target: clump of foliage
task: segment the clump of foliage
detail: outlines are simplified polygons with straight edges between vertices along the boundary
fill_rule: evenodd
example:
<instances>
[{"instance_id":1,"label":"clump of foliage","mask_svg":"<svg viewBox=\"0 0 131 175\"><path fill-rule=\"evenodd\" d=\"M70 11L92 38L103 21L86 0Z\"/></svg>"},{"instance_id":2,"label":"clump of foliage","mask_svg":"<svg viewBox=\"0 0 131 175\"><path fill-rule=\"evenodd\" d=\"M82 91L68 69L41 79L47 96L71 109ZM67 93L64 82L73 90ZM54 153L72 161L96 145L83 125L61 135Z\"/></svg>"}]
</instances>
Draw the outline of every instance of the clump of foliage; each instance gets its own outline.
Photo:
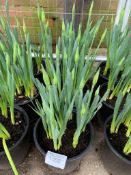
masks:
<instances>
[{"instance_id":1,"label":"clump of foliage","mask_svg":"<svg viewBox=\"0 0 131 175\"><path fill-rule=\"evenodd\" d=\"M122 11L121 16L119 22L112 27L111 31L108 31L107 36L107 59L105 69L103 74L107 76L108 73L108 83L107 87L108 93L109 93L108 98L111 99L116 96L117 97L119 93L122 93L124 97L124 95L130 92L131 86L131 72L130 68L131 64L131 51L130 47L131 43L131 32L129 28L129 24L128 23L124 31L123 32L122 28L124 17L124 13Z\"/></svg>"},{"instance_id":2,"label":"clump of foliage","mask_svg":"<svg viewBox=\"0 0 131 175\"><path fill-rule=\"evenodd\" d=\"M2 113L3 116L7 117L7 112L8 108L10 109L11 119L12 124L16 123L15 122L14 111L14 104L15 98L19 98L19 96L21 96L31 98L35 96L36 90L34 83L33 65L32 50L30 35L27 31L24 21L23 22L23 30L19 32L18 31L20 27L20 26L17 20L16 19L17 24L17 28L11 28L10 21L8 5L8 1L7 0L6 7L6 20L5 18L1 16L0 19L0 27L2 31L0 34L0 79L1 83L0 92L0 106ZM22 40L20 44L19 37L20 36Z\"/></svg>"},{"instance_id":3,"label":"clump of foliage","mask_svg":"<svg viewBox=\"0 0 131 175\"><path fill-rule=\"evenodd\" d=\"M102 20L103 19L98 20L96 24L92 27L91 15L93 6L93 2L90 9L90 10L86 28L82 34L82 24L79 25L78 35L76 34L73 27L74 25L74 15L75 7L73 7L72 17L72 21L69 23L62 22L62 30L61 35L58 40L56 47L56 60L53 59L52 44L52 39L49 27L45 17L44 11L41 9L39 9L39 15L41 30L41 42L43 50L45 54L45 64L42 68L43 78L44 84L40 83L40 81L36 79L36 85L40 94L42 105L37 100L35 110L40 116L42 120L44 129L48 138L53 140L55 150L59 150L62 145L62 138L64 134L67 127L67 123L72 119L72 112L75 105L77 113L77 126L75 134L73 140L73 147L75 148L78 143L79 137L96 113L102 106L102 101L105 100L106 95L101 99L99 95L99 86L96 91L94 87L95 87L99 76L99 70L95 75L92 71L93 64L95 60L97 52L106 34L106 30L102 35L98 46L95 51L92 51L93 42L99 30ZM84 96L83 90L87 81L94 75L93 83L91 90L88 90ZM85 60L85 58L88 52L88 56Z\"/></svg>"}]
</instances>

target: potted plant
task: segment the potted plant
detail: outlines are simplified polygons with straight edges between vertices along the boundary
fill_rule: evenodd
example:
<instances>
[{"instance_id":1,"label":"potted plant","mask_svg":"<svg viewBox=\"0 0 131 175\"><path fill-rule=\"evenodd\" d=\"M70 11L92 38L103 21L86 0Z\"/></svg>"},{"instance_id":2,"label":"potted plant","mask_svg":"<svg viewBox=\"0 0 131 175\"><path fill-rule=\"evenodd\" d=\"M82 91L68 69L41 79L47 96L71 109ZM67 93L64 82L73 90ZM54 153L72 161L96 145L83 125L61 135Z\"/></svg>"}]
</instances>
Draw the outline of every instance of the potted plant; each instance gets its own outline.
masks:
<instances>
[{"instance_id":1,"label":"potted plant","mask_svg":"<svg viewBox=\"0 0 131 175\"><path fill-rule=\"evenodd\" d=\"M105 96L101 99L99 95L99 88L95 91L95 95L93 98L94 87L97 81L98 75L98 71L94 78L92 88L93 89L87 91L84 97L83 94L83 89L82 91L83 86L82 81L77 90L73 90L73 79L72 74L68 69L68 75L63 83L63 87L59 93L59 87L58 76L54 77L53 83L51 79L47 76L44 80L45 86L38 81L40 80L36 80L37 85L41 96L42 104L37 101L35 110L41 117L37 122L34 131L34 140L37 148L44 157L45 159L47 151L50 151L66 155L68 157L65 169L60 171L59 169L50 167L56 172L61 173L68 173L75 170L79 165L82 158L86 153L93 138L93 131L92 126L90 122L102 105L102 101L105 97ZM48 74L43 70L44 77ZM84 147L80 144L84 141ZM73 110L74 105L75 109Z\"/></svg>"},{"instance_id":2,"label":"potted plant","mask_svg":"<svg viewBox=\"0 0 131 175\"><path fill-rule=\"evenodd\" d=\"M35 72L34 77L39 79L42 83L43 81L42 73L41 69L41 65L45 66L45 57L47 57L55 60L53 55L52 36L51 31L48 25L48 22L46 18L42 8L41 9L39 5L38 4L37 10L37 14L39 22L40 29L40 33L38 33L39 43L40 44L34 44L30 43L32 51L33 58L34 72ZM50 55L47 55L48 54Z\"/></svg>"},{"instance_id":3,"label":"potted plant","mask_svg":"<svg viewBox=\"0 0 131 175\"><path fill-rule=\"evenodd\" d=\"M56 172L61 174L70 172L75 170L79 165L82 158L88 151L88 149L93 137L93 130L92 126L90 122L102 105L102 101L106 98L106 94L100 99L99 92L99 86L95 91L95 86L97 82L99 75L99 69L93 79L91 90L87 90L84 96L83 90L88 79L90 79L90 71L92 67L92 60L88 59L85 59L85 56L87 40L86 41L85 36L88 32L90 39L90 27L85 30L84 37L81 32L81 27L79 27L79 31L76 37L73 27L73 22L65 24L63 20L62 27L62 34L59 38L56 47L56 59L54 62L47 48L47 52L45 60L45 66L46 67L42 66L43 84L36 78L36 85L40 95L42 103L37 101L34 109L41 118L37 122L34 129L34 140L37 148L44 157L45 158L50 151L57 153L62 154L68 157L64 171L57 168L49 167ZM84 147L80 144L84 141ZM94 53L92 57L95 58L95 53ZM72 22L74 18L72 15Z\"/></svg>"},{"instance_id":4,"label":"potted plant","mask_svg":"<svg viewBox=\"0 0 131 175\"><path fill-rule=\"evenodd\" d=\"M7 66L9 66L9 58L7 55L6 59L5 70L1 70L0 73L0 80L1 84L0 89L0 123L2 123L7 129L10 134L10 138L8 133L6 140L9 150L16 165L22 163L25 158L27 154L28 150L30 144L29 143L28 131L29 125L29 119L27 115L23 109L19 107L14 106L14 99L15 85L15 81L14 76L11 69ZM7 152L4 152L3 148L1 146L0 153L0 169L5 169L10 167L7 159L6 157ZM13 166L14 168L14 166L11 162L11 166ZM10 159L9 161L12 162Z\"/></svg>"},{"instance_id":5,"label":"potted plant","mask_svg":"<svg viewBox=\"0 0 131 175\"><path fill-rule=\"evenodd\" d=\"M128 94L125 101L124 105L122 105L123 101L123 97L120 93L118 97L119 98L117 98L114 111L113 116L110 116L105 123L104 129L105 143L105 148L106 152L103 151L102 158L105 153L107 159L109 158L108 156L110 155L110 161L114 161L115 167L118 167L123 174L130 174L131 168L131 139L130 141L131 135L131 104L131 94ZM121 109L121 104L123 107L122 111Z\"/></svg>"}]
</instances>

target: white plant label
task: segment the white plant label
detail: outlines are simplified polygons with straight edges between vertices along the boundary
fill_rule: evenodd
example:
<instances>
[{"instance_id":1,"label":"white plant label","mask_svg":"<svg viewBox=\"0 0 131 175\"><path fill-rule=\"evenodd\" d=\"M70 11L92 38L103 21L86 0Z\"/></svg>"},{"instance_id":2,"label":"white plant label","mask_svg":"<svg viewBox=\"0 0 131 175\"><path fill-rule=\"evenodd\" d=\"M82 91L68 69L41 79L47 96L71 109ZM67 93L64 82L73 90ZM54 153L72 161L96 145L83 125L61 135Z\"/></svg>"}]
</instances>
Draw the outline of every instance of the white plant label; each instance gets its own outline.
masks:
<instances>
[{"instance_id":1,"label":"white plant label","mask_svg":"<svg viewBox=\"0 0 131 175\"><path fill-rule=\"evenodd\" d=\"M48 151L45 158L45 163L56 168L63 169L64 169L66 164L67 158L67 156L56 153L49 151Z\"/></svg>"}]
</instances>

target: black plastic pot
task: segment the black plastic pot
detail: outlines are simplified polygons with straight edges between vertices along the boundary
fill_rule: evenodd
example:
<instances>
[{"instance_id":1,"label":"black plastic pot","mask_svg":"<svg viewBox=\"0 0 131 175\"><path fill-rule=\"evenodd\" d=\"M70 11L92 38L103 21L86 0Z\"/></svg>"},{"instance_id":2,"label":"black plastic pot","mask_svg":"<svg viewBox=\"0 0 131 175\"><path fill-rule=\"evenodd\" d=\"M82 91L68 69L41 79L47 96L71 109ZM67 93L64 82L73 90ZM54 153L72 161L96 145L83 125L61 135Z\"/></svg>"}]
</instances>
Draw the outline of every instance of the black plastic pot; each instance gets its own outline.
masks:
<instances>
[{"instance_id":1,"label":"black plastic pot","mask_svg":"<svg viewBox=\"0 0 131 175\"><path fill-rule=\"evenodd\" d=\"M52 170L53 170L54 173L61 174L67 174L79 169L81 161L81 160L84 156L88 154L89 148L93 140L94 134L94 132L92 124L89 124L90 132L90 142L87 148L80 154L79 155L72 158L68 158L67 161L66 166L64 170L61 170L57 168L55 168L51 166L48 167ZM41 137L39 136L38 135L38 131L41 126L39 126L43 124L41 124L42 120L40 119L39 119L36 124L34 130L34 138L35 144L37 148L42 155L45 161L46 152L41 148L41 147L38 141L38 137Z\"/></svg>"},{"instance_id":2,"label":"black plastic pot","mask_svg":"<svg viewBox=\"0 0 131 175\"><path fill-rule=\"evenodd\" d=\"M108 82L108 78L107 77L103 75L103 71L106 65L106 62L104 60L101 64L100 62L99 68L100 66L100 74L98 82L98 85L101 85L107 82Z\"/></svg>"},{"instance_id":3,"label":"black plastic pot","mask_svg":"<svg viewBox=\"0 0 131 175\"><path fill-rule=\"evenodd\" d=\"M127 159L116 150L114 148L111 144L108 138L107 131L107 126L110 121L112 116L110 116L106 121L104 127L104 135L105 141L102 143L101 148L101 158L104 165L108 172L115 175L130 175L131 173L131 161L130 161Z\"/></svg>"},{"instance_id":4,"label":"black plastic pot","mask_svg":"<svg viewBox=\"0 0 131 175\"><path fill-rule=\"evenodd\" d=\"M15 109L19 111L19 112L23 114L23 118L25 122L25 129L22 135L16 143L10 148L9 149L10 152L12 157L15 164L16 165L18 165L22 163L27 155L29 148L30 145L29 140L28 127L29 129L29 120L28 116L25 111L21 108L17 106L15 106ZM2 152L0 152L0 169L2 170L11 168L10 167L10 166L4 151Z\"/></svg>"},{"instance_id":5,"label":"black plastic pot","mask_svg":"<svg viewBox=\"0 0 131 175\"><path fill-rule=\"evenodd\" d=\"M37 94L34 98L28 99L27 100L23 102L19 102L15 104L17 105L24 109L29 117L29 127L31 130L34 126L39 117L38 116L36 112L32 109L34 106L33 104L35 104L35 101L36 99L39 100L39 94Z\"/></svg>"}]
</instances>

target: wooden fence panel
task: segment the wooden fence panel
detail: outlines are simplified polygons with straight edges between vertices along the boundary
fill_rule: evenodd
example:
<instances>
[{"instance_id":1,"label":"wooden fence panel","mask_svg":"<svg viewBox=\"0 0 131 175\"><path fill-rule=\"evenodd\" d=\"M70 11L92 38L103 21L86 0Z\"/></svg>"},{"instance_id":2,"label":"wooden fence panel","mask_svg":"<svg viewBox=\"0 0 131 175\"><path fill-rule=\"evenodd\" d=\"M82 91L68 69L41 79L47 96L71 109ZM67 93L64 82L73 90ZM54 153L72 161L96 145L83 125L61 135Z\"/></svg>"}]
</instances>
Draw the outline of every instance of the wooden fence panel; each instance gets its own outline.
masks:
<instances>
[{"instance_id":1,"label":"wooden fence panel","mask_svg":"<svg viewBox=\"0 0 131 175\"><path fill-rule=\"evenodd\" d=\"M46 16L49 21L49 24L52 30L54 38L53 40L55 44L57 38L60 33L61 29L61 23L63 18L66 17L67 19L70 18L71 14L64 14L66 13L70 13L72 8L72 4L76 1L76 9L77 15L76 26L77 28L80 19L82 18L83 20L83 26L85 26L87 20L89 8L92 1L90 0L39 0L39 3L41 7L45 10ZM23 18L24 19L32 38L33 42L38 43L39 28L39 24L37 16L37 0L9 0L9 13L11 17L11 22L12 26L15 26L15 17L17 17L21 26L22 26L23 22ZM110 26L110 22L112 17L115 17L116 10L117 8L118 0L94 0L94 7L92 17L95 23L96 20L97 22L98 17L105 16L105 18L103 21L99 35L96 41L97 44L101 34L105 28ZM0 0L0 15L5 15L5 0ZM83 7L83 3L84 1L84 5ZM82 15L81 17L81 13L82 11Z\"/></svg>"}]
</instances>

